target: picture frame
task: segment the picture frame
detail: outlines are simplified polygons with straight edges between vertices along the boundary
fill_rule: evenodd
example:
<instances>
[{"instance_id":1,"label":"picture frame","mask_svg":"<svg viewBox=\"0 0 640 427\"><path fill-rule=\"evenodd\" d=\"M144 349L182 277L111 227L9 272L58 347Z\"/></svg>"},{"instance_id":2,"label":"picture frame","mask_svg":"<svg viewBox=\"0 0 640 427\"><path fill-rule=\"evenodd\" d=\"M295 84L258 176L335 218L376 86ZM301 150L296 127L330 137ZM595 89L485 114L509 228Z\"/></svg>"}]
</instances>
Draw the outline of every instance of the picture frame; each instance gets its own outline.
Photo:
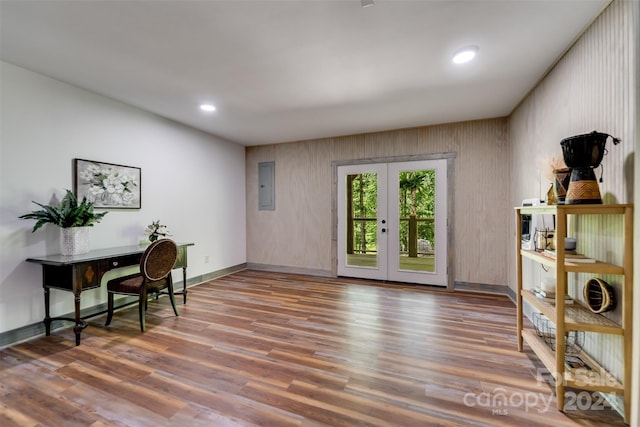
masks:
<instances>
[{"instance_id":1,"label":"picture frame","mask_svg":"<svg viewBox=\"0 0 640 427\"><path fill-rule=\"evenodd\" d=\"M77 198L85 197L94 204L94 208L111 209L141 209L141 168L111 163L75 158L74 163L74 191Z\"/></svg>"}]
</instances>

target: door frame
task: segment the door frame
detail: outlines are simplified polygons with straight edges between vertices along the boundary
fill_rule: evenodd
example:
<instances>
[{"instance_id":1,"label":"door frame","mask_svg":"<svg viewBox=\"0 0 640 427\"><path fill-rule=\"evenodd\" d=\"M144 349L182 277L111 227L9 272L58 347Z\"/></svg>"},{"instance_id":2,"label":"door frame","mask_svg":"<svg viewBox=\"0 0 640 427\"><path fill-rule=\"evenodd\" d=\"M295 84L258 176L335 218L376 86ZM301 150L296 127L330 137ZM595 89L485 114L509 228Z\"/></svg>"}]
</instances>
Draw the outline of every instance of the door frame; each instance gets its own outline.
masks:
<instances>
[{"instance_id":1,"label":"door frame","mask_svg":"<svg viewBox=\"0 0 640 427\"><path fill-rule=\"evenodd\" d=\"M454 211L453 207L454 187L454 170L456 154L452 152L446 153L436 153L417 155L386 157L363 159L339 160L331 162L332 174L332 204L331 208L332 226L331 244L332 268L332 276L337 278L338 262L337 244L338 240L338 166L361 165L375 163L393 163L426 160L430 160L447 159L447 204L446 208L448 220L446 233L447 239L446 267L447 269L447 283L446 288L434 285L434 289L445 289L452 292L454 288L454 282L453 277L455 272L453 263L454 239Z\"/></svg>"}]
</instances>

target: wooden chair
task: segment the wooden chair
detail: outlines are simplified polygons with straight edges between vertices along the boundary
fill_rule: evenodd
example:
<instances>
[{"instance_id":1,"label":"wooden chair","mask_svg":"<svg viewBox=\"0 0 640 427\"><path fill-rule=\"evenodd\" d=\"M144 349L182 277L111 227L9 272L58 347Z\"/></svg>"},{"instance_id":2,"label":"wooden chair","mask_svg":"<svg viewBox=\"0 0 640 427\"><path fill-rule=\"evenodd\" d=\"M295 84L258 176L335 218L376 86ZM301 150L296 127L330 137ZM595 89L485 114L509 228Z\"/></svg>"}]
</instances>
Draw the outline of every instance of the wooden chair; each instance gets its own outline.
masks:
<instances>
[{"instance_id":1,"label":"wooden chair","mask_svg":"<svg viewBox=\"0 0 640 427\"><path fill-rule=\"evenodd\" d=\"M176 243L170 239L159 239L149 245L143 254L140 261L140 273L113 279L107 282L108 298L108 312L106 326L110 324L113 314L114 294L130 295L139 297L139 315L141 331L145 332L145 313L147 309L147 298L150 293L157 293L166 288L175 314L179 316L175 301L171 271L177 259L178 249Z\"/></svg>"}]
</instances>

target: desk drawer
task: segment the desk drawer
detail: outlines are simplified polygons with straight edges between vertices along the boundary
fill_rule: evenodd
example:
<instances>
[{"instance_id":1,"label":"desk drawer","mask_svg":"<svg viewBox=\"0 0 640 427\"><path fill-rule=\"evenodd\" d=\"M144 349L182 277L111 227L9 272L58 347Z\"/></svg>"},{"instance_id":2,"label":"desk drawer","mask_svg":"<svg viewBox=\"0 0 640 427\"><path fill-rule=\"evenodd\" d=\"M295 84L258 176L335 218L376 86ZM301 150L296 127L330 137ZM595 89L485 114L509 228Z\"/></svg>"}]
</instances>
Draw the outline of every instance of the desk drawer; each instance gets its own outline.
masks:
<instances>
[{"instance_id":1,"label":"desk drawer","mask_svg":"<svg viewBox=\"0 0 640 427\"><path fill-rule=\"evenodd\" d=\"M105 270L108 270L116 268L125 267L140 264L141 254L131 254L133 255L128 255L116 257L103 261L104 263Z\"/></svg>"}]
</instances>

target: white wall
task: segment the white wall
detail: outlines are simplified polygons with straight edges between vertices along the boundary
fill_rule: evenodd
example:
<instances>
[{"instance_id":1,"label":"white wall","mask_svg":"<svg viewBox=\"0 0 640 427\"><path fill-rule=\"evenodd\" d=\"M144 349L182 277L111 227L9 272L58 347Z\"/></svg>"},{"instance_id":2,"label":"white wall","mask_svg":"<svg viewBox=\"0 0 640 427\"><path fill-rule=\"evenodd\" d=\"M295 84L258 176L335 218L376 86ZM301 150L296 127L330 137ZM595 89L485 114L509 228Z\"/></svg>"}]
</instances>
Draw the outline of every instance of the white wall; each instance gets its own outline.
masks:
<instances>
[{"instance_id":1,"label":"white wall","mask_svg":"<svg viewBox=\"0 0 640 427\"><path fill-rule=\"evenodd\" d=\"M198 131L135 108L0 61L1 95L0 128L0 332L39 322L44 318L41 266L25 262L28 257L59 253L59 229L50 225L31 234L34 221L17 219L21 215L38 207L30 201L49 202L53 194L62 197L65 188L73 189L72 159L79 158L134 166L142 168L142 208L138 210L112 210L92 230L92 249L137 244L147 224L159 219L170 227L174 241L196 243L189 250L188 276L193 277L246 262L245 211L245 160L244 147ZM53 290L52 295L52 315L73 312L73 299L71 293ZM104 287L82 293L82 309L107 300Z\"/></svg>"}]
</instances>

